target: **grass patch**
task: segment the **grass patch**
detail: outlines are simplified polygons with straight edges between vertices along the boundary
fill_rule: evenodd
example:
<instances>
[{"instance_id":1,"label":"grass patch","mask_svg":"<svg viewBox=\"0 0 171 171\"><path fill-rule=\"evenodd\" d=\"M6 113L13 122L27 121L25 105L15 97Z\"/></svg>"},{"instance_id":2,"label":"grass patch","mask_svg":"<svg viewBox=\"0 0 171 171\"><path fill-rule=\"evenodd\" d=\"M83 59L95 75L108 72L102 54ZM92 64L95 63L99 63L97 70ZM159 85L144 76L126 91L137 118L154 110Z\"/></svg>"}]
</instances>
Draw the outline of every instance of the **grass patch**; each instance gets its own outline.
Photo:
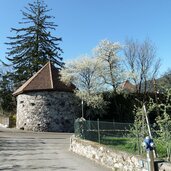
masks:
<instances>
[{"instance_id":1,"label":"grass patch","mask_svg":"<svg viewBox=\"0 0 171 171\"><path fill-rule=\"evenodd\" d=\"M101 143L110 147L111 148L118 150L124 151L133 154L139 154L137 139L135 138L118 138L107 136L103 136L101 140ZM167 147L169 144L171 148L171 142L167 143L161 140L157 139L154 140L155 144L157 153L159 158L163 158L163 159L167 157ZM143 155L147 154L141 145L142 142L140 142L139 147L140 145L141 154Z\"/></svg>"},{"instance_id":2,"label":"grass patch","mask_svg":"<svg viewBox=\"0 0 171 171\"><path fill-rule=\"evenodd\" d=\"M128 152L134 154L138 154L138 150L137 143L134 139L130 138L119 138L107 137L103 137L101 141L101 143L106 145L114 149Z\"/></svg>"}]
</instances>

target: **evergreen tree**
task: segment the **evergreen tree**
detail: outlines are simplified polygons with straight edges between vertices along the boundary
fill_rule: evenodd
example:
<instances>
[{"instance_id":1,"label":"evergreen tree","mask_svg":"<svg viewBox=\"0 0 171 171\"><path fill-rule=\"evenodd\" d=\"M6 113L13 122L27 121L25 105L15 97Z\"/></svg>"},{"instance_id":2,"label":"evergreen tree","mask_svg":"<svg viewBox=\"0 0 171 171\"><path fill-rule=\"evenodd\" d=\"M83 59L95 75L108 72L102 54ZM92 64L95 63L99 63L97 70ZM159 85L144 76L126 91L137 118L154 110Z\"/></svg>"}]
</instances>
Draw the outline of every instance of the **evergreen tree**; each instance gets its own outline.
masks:
<instances>
[{"instance_id":1,"label":"evergreen tree","mask_svg":"<svg viewBox=\"0 0 171 171\"><path fill-rule=\"evenodd\" d=\"M24 11L22 11L23 17L22 22L19 22L19 24L23 24L25 26L22 28L11 28L11 31L14 31L17 35L13 37L7 37L10 39L10 43L5 43L10 46L8 49L7 56L6 58L12 63L14 71L13 78L15 84L21 84L21 81L25 81L29 78L43 66L49 60L60 68L65 64L62 61L61 53L63 53L62 49L59 47L59 43L63 39L52 36L51 31L56 29L57 25L56 25L51 21L48 20L55 18L46 14L51 10L47 10L47 5L41 0L36 0L33 4L29 3L27 8L26 6Z\"/></svg>"},{"instance_id":2,"label":"evergreen tree","mask_svg":"<svg viewBox=\"0 0 171 171\"><path fill-rule=\"evenodd\" d=\"M14 97L12 96L13 88L13 84L10 78L9 73L8 71L7 73L3 74L2 72L0 75L0 114L4 114L12 112L15 110L15 106L16 106Z\"/></svg>"}]
</instances>

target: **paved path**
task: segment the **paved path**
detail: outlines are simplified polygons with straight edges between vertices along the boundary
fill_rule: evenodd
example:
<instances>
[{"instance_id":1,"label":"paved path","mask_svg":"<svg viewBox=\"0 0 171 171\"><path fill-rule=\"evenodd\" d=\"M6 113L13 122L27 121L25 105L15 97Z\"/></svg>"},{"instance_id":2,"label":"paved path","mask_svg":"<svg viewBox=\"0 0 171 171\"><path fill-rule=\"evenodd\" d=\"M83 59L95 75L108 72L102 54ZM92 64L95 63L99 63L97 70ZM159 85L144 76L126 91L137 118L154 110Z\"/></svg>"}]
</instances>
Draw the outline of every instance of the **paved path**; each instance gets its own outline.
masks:
<instances>
[{"instance_id":1,"label":"paved path","mask_svg":"<svg viewBox=\"0 0 171 171\"><path fill-rule=\"evenodd\" d=\"M0 128L0 170L7 171L33 171L31 170L38 171L110 171L110 170L99 165L85 158L71 152L69 152L69 138L72 134L58 133L34 133L30 132L18 131L11 129Z\"/></svg>"}]
</instances>

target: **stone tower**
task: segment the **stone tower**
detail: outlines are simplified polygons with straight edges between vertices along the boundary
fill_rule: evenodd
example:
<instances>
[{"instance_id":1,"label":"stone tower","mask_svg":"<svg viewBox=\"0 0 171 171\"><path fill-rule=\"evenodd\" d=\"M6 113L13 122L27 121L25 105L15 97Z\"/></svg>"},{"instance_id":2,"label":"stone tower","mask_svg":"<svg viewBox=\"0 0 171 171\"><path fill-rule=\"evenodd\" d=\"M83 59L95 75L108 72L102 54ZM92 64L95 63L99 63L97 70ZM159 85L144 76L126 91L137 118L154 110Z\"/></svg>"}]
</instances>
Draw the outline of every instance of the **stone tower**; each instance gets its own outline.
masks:
<instances>
[{"instance_id":1,"label":"stone tower","mask_svg":"<svg viewBox=\"0 0 171 171\"><path fill-rule=\"evenodd\" d=\"M49 62L12 94L17 97L17 115L16 128L21 129L35 131L69 132L73 132L73 128L76 110L75 103L75 97L73 92L76 86L72 85L68 86L61 82L59 76L60 78L59 71Z\"/></svg>"}]
</instances>

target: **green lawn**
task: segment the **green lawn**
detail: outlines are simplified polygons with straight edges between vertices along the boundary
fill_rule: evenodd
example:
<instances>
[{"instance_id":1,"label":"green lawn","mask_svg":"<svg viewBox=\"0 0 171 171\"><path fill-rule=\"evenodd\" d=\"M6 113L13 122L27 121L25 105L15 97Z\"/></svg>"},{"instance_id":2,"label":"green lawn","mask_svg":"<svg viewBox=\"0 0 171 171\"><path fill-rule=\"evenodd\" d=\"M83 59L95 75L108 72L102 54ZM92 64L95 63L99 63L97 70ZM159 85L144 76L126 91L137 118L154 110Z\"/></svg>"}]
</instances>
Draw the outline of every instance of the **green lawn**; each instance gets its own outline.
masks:
<instances>
[{"instance_id":1,"label":"green lawn","mask_svg":"<svg viewBox=\"0 0 171 171\"><path fill-rule=\"evenodd\" d=\"M135 154L138 154L138 150L137 143L134 139L128 138L119 138L107 137L103 137L101 141L101 143L107 145L112 148L118 150L124 151Z\"/></svg>"},{"instance_id":2,"label":"green lawn","mask_svg":"<svg viewBox=\"0 0 171 171\"><path fill-rule=\"evenodd\" d=\"M118 150L124 151L133 154L139 154L139 152L144 155L146 154L146 153L142 146L141 147L142 141L139 142L139 146L138 147L138 142L136 138L120 138L106 137L108 136L101 138L101 143L106 145L110 147L111 148ZM159 158L166 158L167 156L167 145L169 144L160 140L154 140L156 148L157 153ZM170 144L169 142L170 146L171 146L171 141Z\"/></svg>"}]
</instances>

